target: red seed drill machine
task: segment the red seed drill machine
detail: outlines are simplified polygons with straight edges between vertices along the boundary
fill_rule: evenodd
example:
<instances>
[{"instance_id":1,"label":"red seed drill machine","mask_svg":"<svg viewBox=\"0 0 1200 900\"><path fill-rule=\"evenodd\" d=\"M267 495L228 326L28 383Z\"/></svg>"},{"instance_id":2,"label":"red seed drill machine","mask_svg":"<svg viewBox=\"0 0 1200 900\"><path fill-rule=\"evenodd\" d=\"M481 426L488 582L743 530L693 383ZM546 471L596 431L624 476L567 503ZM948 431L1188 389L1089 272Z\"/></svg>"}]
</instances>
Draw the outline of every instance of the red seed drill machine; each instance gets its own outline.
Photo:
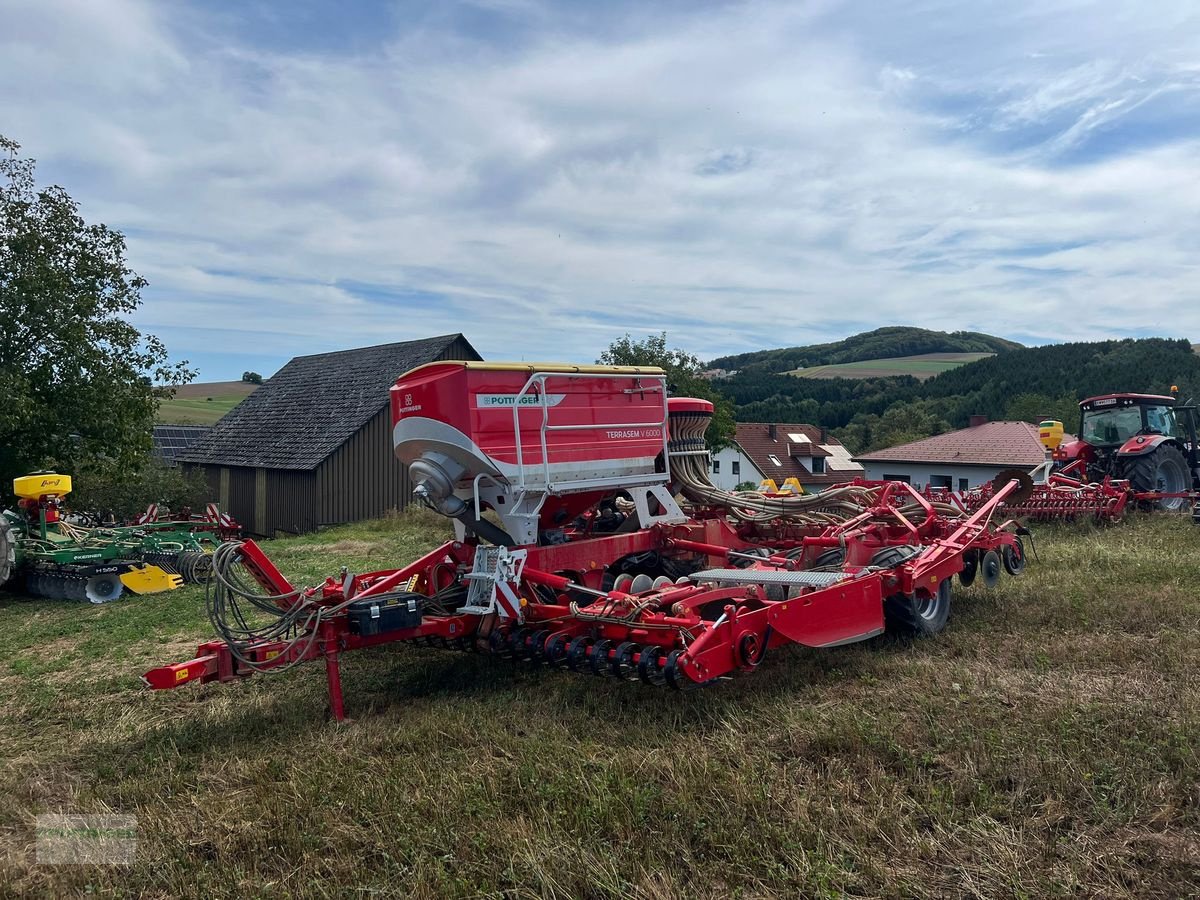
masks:
<instances>
[{"instance_id":1,"label":"red seed drill machine","mask_svg":"<svg viewBox=\"0 0 1200 900\"><path fill-rule=\"evenodd\" d=\"M986 501L973 510L928 499L902 483L856 480L813 495L769 497L720 491L709 482L705 434L713 409L705 400L669 397L662 369L440 361L404 374L391 390L394 447L421 503L456 521L457 539L400 568L364 573L342 572L313 587L293 587L253 541L226 543L216 551L207 604L218 639L201 644L195 659L154 669L143 677L156 690L197 682L232 682L258 672L278 672L307 660L325 660L332 716L345 718L338 659L349 650L403 642L514 657L582 673L686 690L754 670L770 650L792 642L819 649L868 639L889 625L926 635L942 630L949 614L952 577L994 585L1003 570L1019 575L1026 562L1019 527L1001 511L1032 488L1022 473L1003 473Z\"/></svg>"}]
</instances>

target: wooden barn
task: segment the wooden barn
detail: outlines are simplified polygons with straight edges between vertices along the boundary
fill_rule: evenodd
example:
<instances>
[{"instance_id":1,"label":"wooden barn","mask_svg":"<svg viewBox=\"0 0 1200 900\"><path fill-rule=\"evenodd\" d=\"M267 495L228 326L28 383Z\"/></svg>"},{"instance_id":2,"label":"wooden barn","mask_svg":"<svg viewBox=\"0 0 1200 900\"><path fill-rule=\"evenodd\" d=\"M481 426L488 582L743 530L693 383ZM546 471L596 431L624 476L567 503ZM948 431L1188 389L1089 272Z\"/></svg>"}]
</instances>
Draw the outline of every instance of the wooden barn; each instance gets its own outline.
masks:
<instances>
[{"instance_id":1,"label":"wooden barn","mask_svg":"<svg viewBox=\"0 0 1200 900\"><path fill-rule=\"evenodd\" d=\"M369 519L406 506L412 493L406 469L393 455L388 391L399 375L417 366L436 361L483 359L461 333L437 337L295 358L227 414L207 434L177 457L186 469L200 468L206 475L214 497L252 534L272 536L277 532L304 533L322 526Z\"/></svg>"}]
</instances>

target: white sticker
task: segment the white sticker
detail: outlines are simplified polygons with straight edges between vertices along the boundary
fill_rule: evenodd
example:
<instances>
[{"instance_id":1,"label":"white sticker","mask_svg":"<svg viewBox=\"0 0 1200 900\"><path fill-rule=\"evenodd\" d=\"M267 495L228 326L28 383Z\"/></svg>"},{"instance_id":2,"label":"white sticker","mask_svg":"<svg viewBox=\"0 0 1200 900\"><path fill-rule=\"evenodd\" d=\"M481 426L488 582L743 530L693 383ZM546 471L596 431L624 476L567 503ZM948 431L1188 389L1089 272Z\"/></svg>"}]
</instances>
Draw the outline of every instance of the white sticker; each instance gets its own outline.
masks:
<instances>
[{"instance_id":1,"label":"white sticker","mask_svg":"<svg viewBox=\"0 0 1200 900\"><path fill-rule=\"evenodd\" d=\"M498 394L479 393L475 395L477 408L512 408L516 403L517 394ZM539 407L542 402L542 395L534 394L526 394L520 398L520 406L525 407ZM545 405L549 407L558 406L565 398L566 394L545 394Z\"/></svg>"}]
</instances>

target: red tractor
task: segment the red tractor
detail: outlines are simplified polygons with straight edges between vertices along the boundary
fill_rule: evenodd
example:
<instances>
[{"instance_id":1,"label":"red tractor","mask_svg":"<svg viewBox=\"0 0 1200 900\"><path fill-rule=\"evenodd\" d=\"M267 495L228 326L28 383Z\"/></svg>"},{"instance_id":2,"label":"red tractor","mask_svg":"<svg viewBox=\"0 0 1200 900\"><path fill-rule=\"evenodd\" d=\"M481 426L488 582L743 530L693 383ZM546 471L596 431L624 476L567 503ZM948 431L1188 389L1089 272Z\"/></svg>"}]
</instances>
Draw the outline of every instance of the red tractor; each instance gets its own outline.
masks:
<instances>
[{"instance_id":1,"label":"red tractor","mask_svg":"<svg viewBox=\"0 0 1200 900\"><path fill-rule=\"evenodd\" d=\"M1077 439L1060 447L1054 455L1061 467L1080 462L1086 468L1087 481L1098 482L1106 478L1127 480L1135 493L1157 495L1146 500L1165 510L1179 510L1190 504L1189 492L1200 486L1200 465L1198 457L1196 406L1178 404L1176 396L1118 393L1089 398L1080 403L1081 415Z\"/></svg>"}]
</instances>

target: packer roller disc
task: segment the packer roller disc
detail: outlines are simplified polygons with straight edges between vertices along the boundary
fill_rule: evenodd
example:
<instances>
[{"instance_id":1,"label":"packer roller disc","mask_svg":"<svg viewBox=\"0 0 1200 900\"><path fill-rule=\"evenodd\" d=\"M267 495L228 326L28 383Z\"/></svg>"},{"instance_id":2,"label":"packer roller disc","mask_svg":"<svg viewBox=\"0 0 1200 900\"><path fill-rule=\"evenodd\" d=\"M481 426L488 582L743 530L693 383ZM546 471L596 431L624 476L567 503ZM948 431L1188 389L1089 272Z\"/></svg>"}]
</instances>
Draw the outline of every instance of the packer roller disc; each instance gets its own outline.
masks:
<instances>
[{"instance_id":1,"label":"packer roller disc","mask_svg":"<svg viewBox=\"0 0 1200 900\"><path fill-rule=\"evenodd\" d=\"M1021 486L1004 500L1005 506L1016 506L1028 499L1034 492L1034 483L1032 477L1026 472L1015 469L1004 469L999 472L992 481L993 492L997 492L1013 481L1018 481Z\"/></svg>"},{"instance_id":2,"label":"packer roller disc","mask_svg":"<svg viewBox=\"0 0 1200 900\"><path fill-rule=\"evenodd\" d=\"M100 604L114 601L120 598L124 591L124 585L116 574L93 575L86 583L85 588L86 599L93 604Z\"/></svg>"}]
</instances>

